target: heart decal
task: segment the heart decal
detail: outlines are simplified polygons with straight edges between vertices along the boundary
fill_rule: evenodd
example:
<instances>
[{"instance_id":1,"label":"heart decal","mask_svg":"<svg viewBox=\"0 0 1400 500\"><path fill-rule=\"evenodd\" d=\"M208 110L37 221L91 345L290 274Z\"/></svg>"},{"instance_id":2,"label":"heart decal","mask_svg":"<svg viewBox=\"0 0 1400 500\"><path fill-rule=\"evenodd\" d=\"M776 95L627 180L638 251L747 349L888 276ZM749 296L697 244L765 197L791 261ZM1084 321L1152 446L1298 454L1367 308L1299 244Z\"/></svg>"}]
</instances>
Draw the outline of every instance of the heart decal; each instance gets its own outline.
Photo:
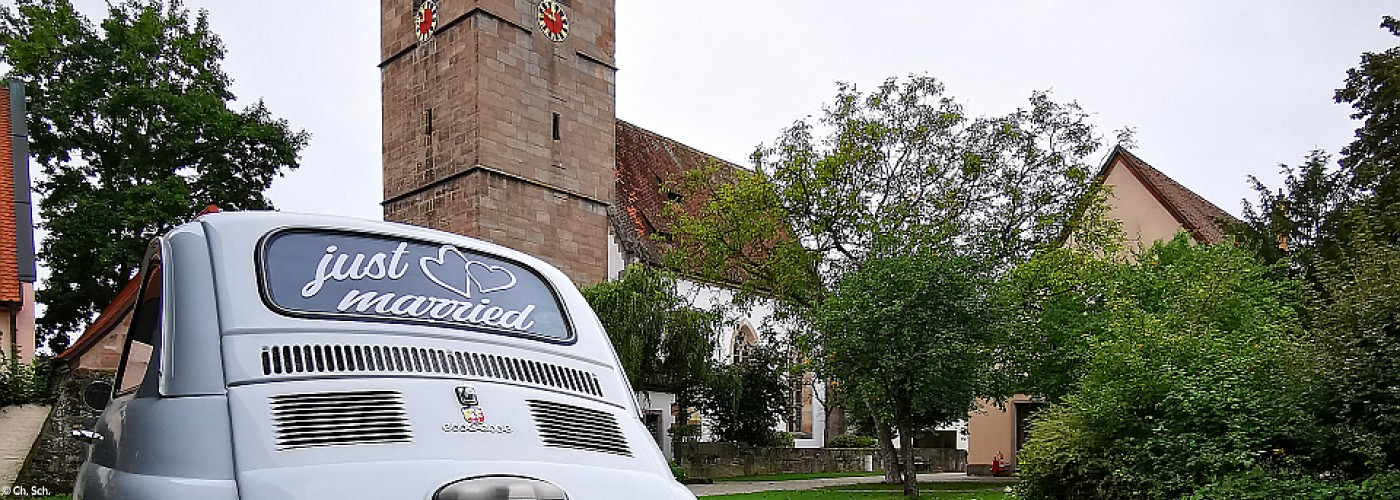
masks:
<instances>
[{"instance_id":1,"label":"heart decal","mask_svg":"<svg viewBox=\"0 0 1400 500\"><path fill-rule=\"evenodd\" d=\"M501 266L494 266L470 260L465 263L468 279L476 284L478 290L484 294L512 288L517 282L515 275L509 270ZM482 281L483 277L487 278L487 282L495 285L489 287L484 285ZM482 270L474 273L474 269Z\"/></svg>"},{"instance_id":2,"label":"heart decal","mask_svg":"<svg viewBox=\"0 0 1400 500\"><path fill-rule=\"evenodd\" d=\"M460 250L453 246L445 245L439 248L438 257L425 256L420 259L420 268L424 275L431 281L442 287L466 298L471 298L470 287L471 277L468 275L465 291L448 284L437 277L433 273L429 268L428 263L432 262L439 266L445 265L446 256L448 252L454 253L462 260L464 268L469 260Z\"/></svg>"},{"instance_id":3,"label":"heart decal","mask_svg":"<svg viewBox=\"0 0 1400 500\"><path fill-rule=\"evenodd\" d=\"M470 259L455 246L445 245L440 248L437 257L427 256L420 258L420 269L429 280L442 287L466 298L472 298L472 285L475 284L477 291L483 294L510 289L518 282L512 271L501 266L490 265ZM449 252L458 256L461 260L466 276L466 287L458 288L446 282L435 275L428 264L432 263L439 267L446 264L447 256ZM483 277L487 284L482 284Z\"/></svg>"}]
</instances>

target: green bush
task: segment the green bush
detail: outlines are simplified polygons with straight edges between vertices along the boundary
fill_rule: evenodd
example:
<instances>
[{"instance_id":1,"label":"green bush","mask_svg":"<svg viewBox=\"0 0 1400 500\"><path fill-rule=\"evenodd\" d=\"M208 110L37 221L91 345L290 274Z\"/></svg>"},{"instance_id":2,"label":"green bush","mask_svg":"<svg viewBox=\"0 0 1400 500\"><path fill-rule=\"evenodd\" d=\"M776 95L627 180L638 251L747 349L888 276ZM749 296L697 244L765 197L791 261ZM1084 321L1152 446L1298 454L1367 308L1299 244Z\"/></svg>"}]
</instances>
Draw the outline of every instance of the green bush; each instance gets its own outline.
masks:
<instances>
[{"instance_id":1,"label":"green bush","mask_svg":"<svg viewBox=\"0 0 1400 500\"><path fill-rule=\"evenodd\" d=\"M710 422L713 435L720 441L744 443L754 446L782 446L777 440L786 434L773 429L787 409L787 387L783 380L784 358L770 346L760 346L753 349L743 361L718 367L701 393L702 410Z\"/></svg>"},{"instance_id":2,"label":"green bush","mask_svg":"<svg viewBox=\"0 0 1400 500\"><path fill-rule=\"evenodd\" d=\"M828 441L827 447L832 448L872 448L877 446L877 442L875 438L862 436L843 434L834 437Z\"/></svg>"},{"instance_id":3,"label":"green bush","mask_svg":"<svg viewBox=\"0 0 1400 500\"><path fill-rule=\"evenodd\" d=\"M669 463L670 469L674 477L678 481L683 481L688 479L688 474L684 468L675 460L670 460Z\"/></svg>"},{"instance_id":4,"label":"green bush","mask_svg":"<svg viewBox=\"0 0 1400 500\"><path fill-rule=\"evenodd\" d=\"M0 364L0 407L14 405L53 402L53 392L50 386L51 372L51 364L49 358L39 358L31 364L19 364L13 361L6 363Z\"/></svg>"},{"instance_id":5,"label":"green bush","mask_svg":"<svg viewBox=\"0 0 1400 500\"><path fill-rule=\"evenodd\" d=\"M769 442L769 446L780 448L793 448L795 445L795 437L790 433L781 431L773 430L772 435Z\"/></svg>"},{"instance_id":6,"label":"green bush","mask_svg":"<svg viewBox=\"0 0 1400 500\"><path fill-rule=\"evenodd\" d=\"M1260 469L1255 469L1232 475L1201 488L1190 496L1190 500L1263 500L1286 499L1313 500L1400 500L1400 474L1395 473L1379 475L1360 482L1328 481L1310 477L1271 474Z\"/></svg>"},{"instance_id":7,"label":"green bush","mask_svg":"<svg viewBox=\"0 0 1400 500\"><path fill-rule=\"evenodd\" d=\"M1304 446L1297 438L1311 421L1298 394L1310 376L1308 357L1298 344L1297 283L1279 277L1278 269L1258 264L1248 253L1228 245L1198 246L1180 238L1142 253L1137 262L1120 266L1086 300L1094 329L1074 351L1085 354L1072 391L1032 422L1029 441L1018 457L1020 482L1016 488L1022 498L1181 498L1217 478L1257 468L1286 469L1297 462Z\"/></svg>"}]
</instances>

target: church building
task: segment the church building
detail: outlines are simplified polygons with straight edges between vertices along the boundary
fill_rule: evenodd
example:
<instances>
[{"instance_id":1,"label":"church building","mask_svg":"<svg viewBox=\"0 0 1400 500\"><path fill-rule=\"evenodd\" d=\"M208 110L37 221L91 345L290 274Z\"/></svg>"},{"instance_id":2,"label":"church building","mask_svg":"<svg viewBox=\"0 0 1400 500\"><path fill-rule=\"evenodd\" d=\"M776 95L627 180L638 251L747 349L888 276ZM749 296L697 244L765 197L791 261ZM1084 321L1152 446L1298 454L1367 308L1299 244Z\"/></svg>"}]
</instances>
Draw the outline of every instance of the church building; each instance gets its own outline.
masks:
<instances>
[{"instance_id":1,"label":"church building","mask_svg":"<svg viewBox=\"0 0 1400 500\"><path fill-rule=\"evenodd\" d=\"M628 263L660 265L660 252L652 237L666 235L661 187L684 172L719 159L615 117L615 4L610 0L381 0L381 56L385 219L468 235L529 253L556 265L581 286L616 277ZM822 447L828 425L817 381L796 381L792 391L794 410L782 427L793 433L798 446ZM663 448L670 455L668 432L678 412L666 394L642 394L639 398ZM731 357L752 341L772 308L758 307L736 325L733 334L722 336L719 357ZM725 289L686 281L681 285L700 307L725 299Z\"/></svg>"}]
</instances>

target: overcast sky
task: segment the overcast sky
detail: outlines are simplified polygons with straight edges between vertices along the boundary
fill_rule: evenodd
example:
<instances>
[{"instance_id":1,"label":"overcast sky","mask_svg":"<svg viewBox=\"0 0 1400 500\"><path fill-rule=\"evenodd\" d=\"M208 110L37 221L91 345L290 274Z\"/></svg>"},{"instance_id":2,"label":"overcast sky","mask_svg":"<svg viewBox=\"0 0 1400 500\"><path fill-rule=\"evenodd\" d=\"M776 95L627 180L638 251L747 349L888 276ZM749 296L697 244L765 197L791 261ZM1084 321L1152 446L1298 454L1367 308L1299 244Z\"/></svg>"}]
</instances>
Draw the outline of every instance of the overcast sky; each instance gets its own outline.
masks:
<instances>
[{"instance_id":1,"label":"overcast sky","mask_svg":"<svg viewBox=\"0 0 1400 500\"><path fill-rule=\"evenodd\" d=\"M1349 141L1355 128L1347 107L1332 103L1332 94L1363 51L1381 51L1400 42L1377 27L1390 2L1365 0L1290 2L1262 1L893 1L617 0L617 116L730 161L746 163L747 154L795 120L815 113L833 96L838 79L870 89L888 77L920 72L940 78L973 115L1003 113L1023 104L1033 90L1052 90L1058 100L1078 100L1106 136L1124 125L1138 129L1139 156L1236 215L1242 198L1252 196L1245 175L1275 179L1278 163L1297 163L1313 148L1336 152ZM224 0L186 2L190 7L209 9L212 26L228 46L225 67L241 100L264 99L274 114L314 134L299 169L272 185L271 198L280 210L380 218L381 188L378 1ZM105 13L102 0L74 0L94 21Z\"/></svg>"}]
</instances>

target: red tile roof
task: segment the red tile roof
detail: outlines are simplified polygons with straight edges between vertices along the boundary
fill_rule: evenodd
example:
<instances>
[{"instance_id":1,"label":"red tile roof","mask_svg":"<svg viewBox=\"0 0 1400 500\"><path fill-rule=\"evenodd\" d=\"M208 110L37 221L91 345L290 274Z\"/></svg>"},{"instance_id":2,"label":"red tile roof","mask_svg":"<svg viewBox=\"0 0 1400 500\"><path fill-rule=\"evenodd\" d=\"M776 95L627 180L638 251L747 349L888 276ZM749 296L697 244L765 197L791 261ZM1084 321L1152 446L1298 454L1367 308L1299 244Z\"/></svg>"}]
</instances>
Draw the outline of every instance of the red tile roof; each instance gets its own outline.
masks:
<instances>
[{"instance_id":1,"label":"red tile roof","mask_svg":"<svg viewBox=\"0 0 1400 500\"><path fill-rule=\"evenodd\" d=\"M10 94L7 86L0 85L0 192L6 196L0 196L0 303L22 303L22 298L19 277L15 214L14 209L14 183L10 114Z\"/></svg>"},{"instance_id":2,"label":"red tile roof","mask_svg":"<svg viewBox=\"0 0 1400 500\"><path fill-rule=\"evenodd\" d=\"M71 361L76 360L110 334L133 309L140 289L140 279L133 278L120 289L115 299L103 310L99 316L70 347L58 355L59 360Z\"/></svg>"},{"instance_id":3,"label":"red tile roof","mask_svg":"<svg viewBox=\"0 0 1400 500\"><path fill-rule=\"evenodd\" d=\"M1225 226L1239 221L1236 218L1155 168L1124 148L1116 147L1106 162L1098 177L1098 182L1103 182L1111 168L1121 159L1123 164L1183 226L1189 230L1196 241L1200 243L1211 244L1222 242L1226 237Z\"/></svg>"},{"instance_id":4,"label":"red tile roof","mask_svg":"<svg viewBox=\"0 0 1400 500\"><path fill-rule=\"evenodd\" d=\"M669 196L662 190L668 183L680 181L683 173L704 167L715 162L728 167L738 169L743 168L722 160L666 137L619 119L616 130L616 175L615 197L611 217L614 230L624 251L654 265L662 265L661 245L656 238L666 239L669 225L663 215L663 207ZM703 199L679 200L688 213L698 214L703 204Z\"/></svg>"}]
</instances>

